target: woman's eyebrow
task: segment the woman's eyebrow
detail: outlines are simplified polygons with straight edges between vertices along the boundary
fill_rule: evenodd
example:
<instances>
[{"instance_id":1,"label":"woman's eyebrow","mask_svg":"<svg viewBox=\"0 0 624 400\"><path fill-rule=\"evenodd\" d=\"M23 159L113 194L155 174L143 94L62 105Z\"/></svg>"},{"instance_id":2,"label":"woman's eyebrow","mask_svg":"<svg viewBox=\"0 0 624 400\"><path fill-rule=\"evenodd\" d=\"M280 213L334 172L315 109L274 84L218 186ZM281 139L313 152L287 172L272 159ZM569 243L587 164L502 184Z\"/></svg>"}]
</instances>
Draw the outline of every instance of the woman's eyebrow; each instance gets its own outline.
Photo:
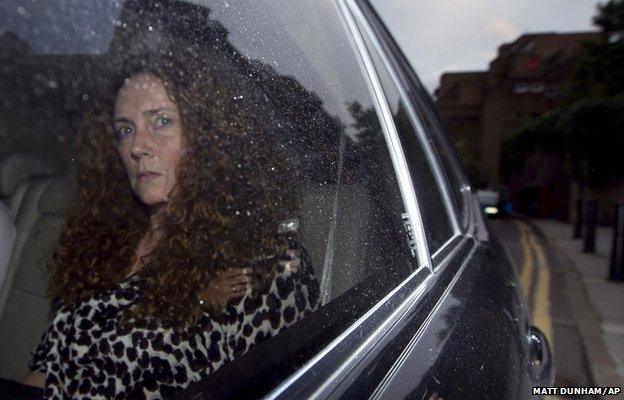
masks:
<instances>
[{"instance_id":1,"label":"woman's eyebrow","mask_svg":"<svg viewBox=\"0 0 624 400\"><path fill-rule=\"evenodd\" d=\"M125 117L118 117L120 118L115 118L113 121L114 123L121 122L134 123L131 120Z\"/></svg>"},{"instance_id":2,"label":"woman's eyebrow","mask_svg":"<svg viewBox=\"0 0 624 400\"><path fill-rule=\"evenodd\" d=\"M165 107L164 107L162 108L161 108L146 110L143 113L143 115L148 116L152 116L159 113L163 111L172 113L173 112L172 110Z\"/></svg>"}]
</instances>

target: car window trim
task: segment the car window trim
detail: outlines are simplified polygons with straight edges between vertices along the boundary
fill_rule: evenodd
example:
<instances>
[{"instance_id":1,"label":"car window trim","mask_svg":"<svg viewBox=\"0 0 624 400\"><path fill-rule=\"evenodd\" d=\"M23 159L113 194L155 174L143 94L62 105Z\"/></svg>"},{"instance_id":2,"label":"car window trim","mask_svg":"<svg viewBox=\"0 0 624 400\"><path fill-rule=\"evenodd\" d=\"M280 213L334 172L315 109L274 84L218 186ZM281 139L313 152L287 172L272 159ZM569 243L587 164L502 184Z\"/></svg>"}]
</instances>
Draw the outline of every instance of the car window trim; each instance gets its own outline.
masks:
<instances>
[{"instance_id":1,"label":"car window trim","mask_svg":"<svg viewBox=\"0 0 624 400\"><path fill-rule=\"evenodd\" d=\"M365 33L371 40L383 63L398 91L400 96L407 105L406 109L411 121L415 128L420 142L426 155L435 178L438 184L442 189L441 191L446 210L452 225L454 233L445 244L446 245L456 236L462 233L463 230L458 218L457 211L453 205L448 183L438 159L437 152L431 145L425 133L425 125L420 119L416 112L409 96L406 91L402 81L398 75L393 64L386 53L384 47L371 24L369 18L355 0L345 0L349 3L355 17L366 32ZM443 245L437 251L442 249Z\"/></svg>"},{"instance_id":2,"label":"car window trim","mask_svg":"<svg viewBox=\"0 0 624 400\"><path fill-rule=\"evenodd\" d=\"M380 340L386 341L390 340L387 333L418 301L428 287L428 282L433 276L433 270L413 183L391 113L375 70L365 45L351 13L353 6L348 0L335 0L335 4L343 17L349 34L365 74L378 116L382 119L382 130L390 153L405 206L412 222L417 249L418 266L415 271L326 347L303 366L269 393L266 398L279 398L295 390L299 380L309 381L304 377L311 372L313 377L319 373L311 371L324 359L333 352L339 352L339 347L347 347L348 351L352 346L347 344L347 340L355 335L357 329L367 323L374 323L375 315L381 312L382 307L393 311L365 338L359 337L360 344L340 365L313 394L313 397L326 396L333 392L347 374L351 374L358 365L361 369L372 358L370 353L375 349L379 352L383 346L378 346ZM394 307L388 305L401 299L400 292L409 294Z\"/></svg>"},{"instance_id":3,"label":"car window trim","mask_svg":"<svg viewBox=\"0 0 624 400\"><path fill-rule=\"evenodd\" d=\"M383 24L379 22L381 20L375 9L366 0L358 0L360 4L366 6L363 11L371 14L368 21L374 23L379 29L383 42L390 48L396 50L392 52L396 65L405 76L411 89L417 92L414 100L431 121L438 135L446 145L447 149L451 145L450 151L452 164L451 168L455 170L460 180L461 187L457 188L462 195L464 213L462 220L466 233L470 236L474 235L477 228L478 218L474 213L473 203L474 201L474 193L465 173L458 155L454 150L447 135L441 118L433 102L430 97L421 94L423 89L411 65L402 51L394 41L389 33Z\"/></svg>"},{"instance_id":4,"label":"car window trim","mask_svg":"<svg viewBox=\"0 0 624 400\"><path fill-rule=\"evenodd\" d=\"M310 386L315 386L314 392L305 393L305 397L327 397L342 382L345 375L352 372L358 365L361 369L384 345L379 342L386 342L392 339L392 334L388 334L392 329L409 311L427 291L430 286L429 281L435 276L428 268L421 268L410 275L379 301L373 307L317 354L265 396L266 399L289 398L289 394L301 394L301 391L310 390ZM332 358L332 354L349 354L343 359ZM334 368L327 368L323 363L331 364ZM360 332L372 332L363 336ZM319 385L310 384L322 380Z\"/></svg>"},{"instance_id":5,"label":"car window trim","mask_svg":"<svg viewBox=\"0 0 624 400\"><path fill-rule=\"evenodd\" d=\"M383 398L385 392L393 381L407 358L412 354L415 347L429 324L431 324L438 314L442 306L461 277L463 272L468 266L471 260L474 256L478 248L477 243L468 237L463 237L444 259L441 268L455 266L455 271L448 271L452 276L451 280L445 288L443 294L437 299L433 308L418 330L410 340L408 344L401 354L395 362L370 398L375 399ZM461 258L455 262L455 257ZM468 252L462 256L461 252Z\"/></svg>"},{"instance_id":6,"label":"car window trim","mask_svg":"<svg viewBox=\"0 0 624 400\"><path fill-rule=\"evenodd\" d=\"M344 20L351 40L357 54L358 61L361 65L363 73L371 95L377 115L380 120L382 130L397 178L404 205L411 225L415 246L418 269L427 268L432 271L431 260L418 201L413 182L394 121L380 82L367 49L354 20L350 10L349 0L334 0Z\"/></svg>"}]
</instances>

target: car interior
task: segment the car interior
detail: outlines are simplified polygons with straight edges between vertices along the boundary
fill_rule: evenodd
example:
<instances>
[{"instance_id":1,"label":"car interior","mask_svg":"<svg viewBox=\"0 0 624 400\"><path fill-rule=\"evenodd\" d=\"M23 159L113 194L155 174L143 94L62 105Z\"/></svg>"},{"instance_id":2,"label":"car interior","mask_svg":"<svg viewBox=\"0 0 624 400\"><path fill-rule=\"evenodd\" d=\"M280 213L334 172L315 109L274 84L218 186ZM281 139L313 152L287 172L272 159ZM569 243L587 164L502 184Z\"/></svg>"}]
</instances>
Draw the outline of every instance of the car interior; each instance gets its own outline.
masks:
<instances>
[{"instance_id":1,"label":"car interior","mask_svg":"<svg viewBox=\"0 0 624 400\"><path fill-rule=\"evenodd\" d=\"M0 377L19 380L28 372L27 366L33 349L53 317L56 304L45 294L49 276L48 268L54 248L77 190L73 177L73 141L76 135L76 119L83 111L81 98L98 84L97 71L84 67L93 62L91 58L71 61L73 56L56 55L56 69L75 63L76 67L47 78L50 83L40 99L19 103L20 94L37 91L41 82L26 79L15 83L11 90L5 90L1 97L16 104L16 116L7 130L8 144L0 152L0 200L9 208L16 230L16 238L0 292ZM397 185L394 180L368 182L366 178L346 179L347 174L364 176L368 174L384 176L378 171L392 166L371 164L353 142L345 149L341 138L346 136L328 121L334 121L323 108L323 104L304 88L297 89L308 101L299 100L302 115L308 113L305 120L293 121L292 102L286 105L293 85L300 85L293 77L280 77L272 69L263 67L263 74L270 74L271 87L262 85L258 88L268 94L277 111L283 110L285 115L280 121L302 126L298 133L314 134L315 128L321 135L330 130L330 147L304 144L294 150L301 175L298 190L297 215L302 243L310 255L321 290L322 304L328 303L364 280L381 257L391 257L393 246L405 245L403 238L392 240L387 249L378 249L368 244L376 242L385 232L396 238L401 232L384 231L388 218L400 219L400 213L390 216L383 206L388 197L397 202L397 195L383 186ZM45 73L38 68L37 55L18 50L11 56L27 65L20 73L24 76L38 76ZM319 173L319 161L331 164L322 157L339 158L338 163ZM387 152L384 140L375 151ZM4 110L0 116L8 120L13 114ZM351 151L354 155L350 167L345 165ZM341 158L336 156L340 151L348 153ZM44 117L38 119L32 117L43 113ZM250 63L240 68L253 68ZM82 84L76 87L77 76Z\"/></svg>"}]
</instances>

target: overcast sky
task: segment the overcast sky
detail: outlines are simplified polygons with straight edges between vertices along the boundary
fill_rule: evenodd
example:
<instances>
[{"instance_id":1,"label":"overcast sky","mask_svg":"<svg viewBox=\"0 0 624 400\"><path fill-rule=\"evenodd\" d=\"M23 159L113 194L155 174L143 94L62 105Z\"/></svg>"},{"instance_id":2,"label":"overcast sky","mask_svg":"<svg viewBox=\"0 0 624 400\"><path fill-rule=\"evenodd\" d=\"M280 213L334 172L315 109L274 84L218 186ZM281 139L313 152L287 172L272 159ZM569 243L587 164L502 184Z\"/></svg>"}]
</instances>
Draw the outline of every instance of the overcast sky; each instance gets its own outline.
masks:
<instances>
[{"instance_id":1,"label":"overcast sky","mask_svg":"<svg viewBox=\"0 0 624 400\"><path fill-rule=\"evenodd\" d=\"M490 61L495 57L500 44L514 40L523 33L550 32L563 32L596 30L590 20L596 12L597 1L592 0L391 0L370 0L373 4L413 65L424 85L432 92L438 86L441 73L453 71L474 70L486 70Z\"/></svg>"}]
</instances>

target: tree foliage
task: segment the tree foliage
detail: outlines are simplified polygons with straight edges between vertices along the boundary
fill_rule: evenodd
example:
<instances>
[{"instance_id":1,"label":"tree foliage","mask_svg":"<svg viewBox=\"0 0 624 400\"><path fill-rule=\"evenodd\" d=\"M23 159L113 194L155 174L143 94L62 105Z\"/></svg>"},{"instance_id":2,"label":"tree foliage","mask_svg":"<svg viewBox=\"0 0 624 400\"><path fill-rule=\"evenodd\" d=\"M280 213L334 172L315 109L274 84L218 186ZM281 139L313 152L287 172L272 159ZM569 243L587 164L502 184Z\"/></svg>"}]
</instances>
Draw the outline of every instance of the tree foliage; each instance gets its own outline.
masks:
<instances>
[{"instance_id":1,"label":"tree foliage","mask_svg":"<svg viewBox=\"0 0 624 400\"><path fill-rule=\"evenodd\" d=\"M593 19L594 24L602 29L605 40L600 43L585 43L585 53L577 60L572 76L568 104L588 98L598 98L614 96L624 92L624 0L612 0L604 4L597 6L598 13Z\"/></svg>"},{"instance_id":2,"label":"tree foliage","mask_svg":"<svg viewBox=\"0 0 624 400\"><path fill-rule=\"evenodd\" d=\"M605 34L608 42L622 41L624 38L624 0L611 0L603 5L599 3L597 7L598 13L593 19L593 23L600 28Z\"/></svg>"},{"instance_id":3,"label":"tree foliage","mask_svg":"<svg viewBox=\"0 0 624 400\"><path fill-rule=\"evenodd\" d=\"M547 116L532 120L517 128L508 139L504 140L501 146L501 154L506 155L501 158L500 167L501 179L508 182L514 174L520 171L525 161L529 155L536 152L547 153L554 153L559 152L563 155L565 150L561 146L563 139L561 131L557 129L557 123L560 117L559 113L555 113Z\"/></svg>"},{"instance_id":4,"label":"tree foliage","mask_svg":"<svg viewBox=\"0 0 624 400\"><path fill-rule=\"evenodd\" d=\"M624 164L621 159L624 154L624 96L605 99L581 101L568 108L561 115L555 128L562 136L573 175L578 181L585 182L592 188L615 180L624 176Z\"/></svg>"},{"instance_id":5,"label":"tree foliage","mask_svg":"<svg viewBox=\"0 0 624 400\"><path fill-rule=\"evenodd\" d=\"M527 158L535 152L560 155L566 160L574 178L578 181L594 187L621 179L624 175L624 164L621 159L624 154L624 0L611 0L606 3L597 5L598 14L593 19L595 25L600 27L605 36L605 42L585 45L585 53L577 61L571 79L571 86L566 101L558 111L532 121L517 128L510 137L502 143L501 154L506 155L501 159L500 168L501 176L506 182L516 173L520 171Z\"/></svg>"},{"instance_id":6,"label":"tree foliage","mask_svg":"<svg viewBox=\"0 0 624 400\"><path fill-rule=\"evenodd\" d=\"M596 100L591 99L578 102L555 113L532 121L516 129L510 138L502 142L502 154L506 154L501 160L500 169L503 180L508 181L514 174L519 172L529 155L538 152L546 154L557 154L566 160L574 178L578 181L586 183L592 188L624 177L624 164L622 160L624 153L624 96Z\"/></svg>"}]
</instances>

